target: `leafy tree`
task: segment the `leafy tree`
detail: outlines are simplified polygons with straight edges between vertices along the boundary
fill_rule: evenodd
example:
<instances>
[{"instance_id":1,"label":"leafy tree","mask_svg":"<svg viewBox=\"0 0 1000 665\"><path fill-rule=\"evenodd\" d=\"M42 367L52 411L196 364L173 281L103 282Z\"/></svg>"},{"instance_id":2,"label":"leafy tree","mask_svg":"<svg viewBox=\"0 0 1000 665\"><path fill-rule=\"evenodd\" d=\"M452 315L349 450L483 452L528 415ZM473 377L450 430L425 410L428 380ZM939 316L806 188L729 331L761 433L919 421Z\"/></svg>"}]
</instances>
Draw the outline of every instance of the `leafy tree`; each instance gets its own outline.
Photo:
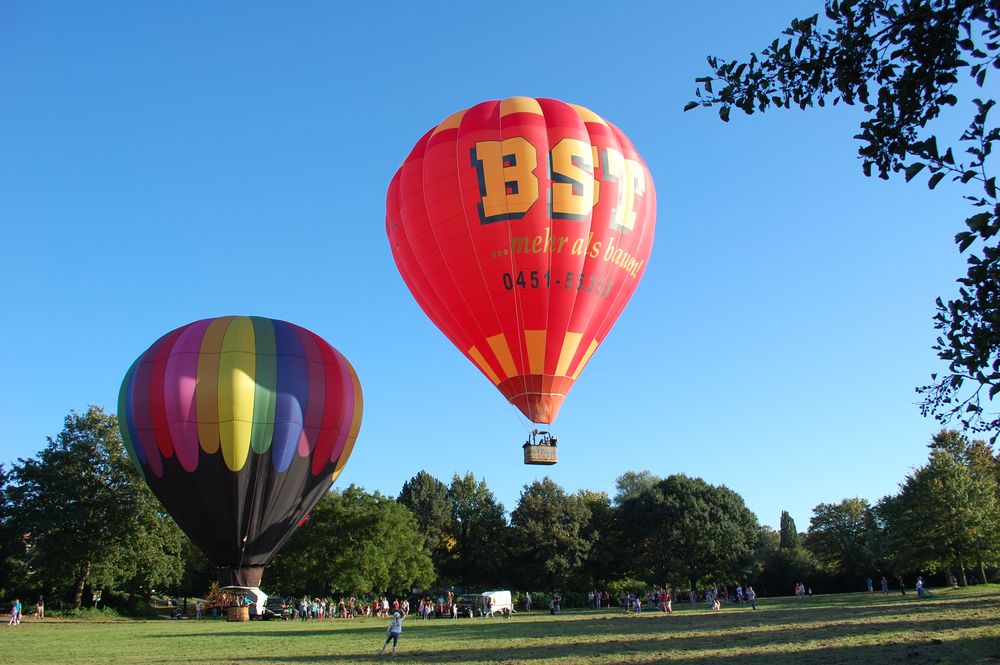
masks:
<instances>
[{"instance_id":1,"label":"leafy tree","mask_svg":"<svg viewBox=\"0 0 1000 665\"><path fill-rule=\"evenodd\" d=\"M753 556L753 566L749 572L750 576L747 580L737 580L743 582L747 582L751 580L760 587L756 590L761 593L766 593L757 580L759 579L764 570L764 565L772 553L780 549L780 536L779 532L766 525L760 525L758 532L758 543Z\"/></svg>"},{"instance_id":2,"label":"leafy tree","mask_svg":"<svg viewBox=\"0 0 1000 665\"><path fill-rule=\"evenodd\" d=\"M927 464L908 476L897 496L884 499L878 506L885 522L894 564L900 570L951 570L957 567L961 584L967 584L966 569L976 564L993 565L1000 562L1000 533L997 529L997 516L1000 512L995 484L977 477L954 456L940 449L933 449Z\"/></svg>"},{"instance_id":3,"label":"leafy tree","mask_svg":"<svg viewBox=\"0 0 1000 665\"><path fill-rule=\"evenodd\" d=\"M654 475L649 470L645 470L640 472L628 471L621 475L616 481L616 489L615 504L620 505L628 499L639 496L654 488L663 479Z\"/></svg>"},{"instance_id":4,"label":"leafy tree","mask_svg":"<svg viewBox=\"0 0 1000 665\"><path fill-rule=\"evenodd\" d=\"M614 509L607 493L587 490L582 490L576 495L589 510L589 518L581 533L582 537L591 545L581 569L585 587L601 588L621 573L618 548L620 541L616 536L616 525Z\"/></svg>"},{"instance_id":5,"label":"leafy tree","mask_svg":"<svg viewBox=\"0 0 1000 665\"><path fill-rule=\"evenodd\" d=\"M422 470L404 484L397 500L414 514L421 532L425 538L425 546L430 553L436 568L440 568L448 559L455 546L455 540L450 531L452 525L451 504L448 497L448 488L443 482Z\"/></svg>"},{"instance_id":6,"label":"leafy tree","mask_svg":"<svg viewBox=\"0 0 1000 665\"><path fill-rule=\"evenodd\" d=\"M821 503L813 509L806 545L819 564L835 575L848 578L851 584L873 574L882 568L878 555L879 529L868 501L860 498L849 498L835 504Z\"/></svg>"},{"instance_id":7,"label":"leafy tree","mask_svg":"<svg viewBox=\"0 0 1000 665\"><path fill-rule=\"evenodd\" d=\"M528 588L556 590L562 588L571 577L579 573L591 545L584 532L591 516L587 504L580 497L567 495L563 489L549 478L544 478L524 487L517 506L511 516L511 525L508 549L519 573L519 578Z\"/></svg>"},{"instance_id":8,"label":"leafy tree","mask_svg":"<svg viewBox=\"0 0 1000 665\"><path fill-rule=\"evenodd\" d=\"M69 598L73 608L79 608L87 582L99 588L129 591L133 606L148 598L153 586L169 586L181 578L180 546L182 535L133 468L122 444L116 417L106 413L99 407L91 406L84 415L73 411L66 418L62 432L32 459L21 459L13 468L14 483L10 495L18 507L12 522L29 541L28 563L33 572L32 585L47 592L55 591Z\"/></svg>"},{"instance_id":9,"label":"leafy tree","mask_svg":"<svg viewBox=\"0 0 1000 665\"><path fill-rule=\"evenodd\" d=\"M944 109L958 105L962 78L983 90L989 70L1000 66L1000 6L993 0L827 0L824 15L830 26L822 29L818 15L796 20L770 45L744 62L708 57L712 74L697 79L696 98L685 109L714 105L725 122L734 107L748 114L779 108L825 106L827 102L861 105L866 114L857 137L863 173L886 179L895 172L909 181L923 171L930 174L928 185L933 190L945 177L973 187L965 197L975 209L955 239L961 253L978 244L978 253L971 253L957 298L946 303L939 298L933 324L940 333L934 348L948 366L948 373L921 388L921 411L946 423L954 418L975 431L996 431L1000 426L1000 415L985 413L983 406L1000 391L1000 245L1000 213L995 180L987 166L993 143L1000 138L1000 130L988 120L995 98L973 98L970 124L960 138L968 161L955 157L961 146L945 146L931 130Z\"/></svg>"},{"instance_id":10,"label":"leafy tree","mask_svg":"<svg viewBox=\"0 0 1000 665\"><path fill-rule=\"evenodd\" d=\"M981 493L985 497L979 500L978 511L980 524L973 534L974 550L981 552L1000 551L1000 512L996 509L1000 504L1000 456L994 455L990 444L982 440L970 440L958 431L945 429L934 435L928 447L933 451L940 451L967 469L975 492ZM986 581L986 567L987 561L980 556L977 562L982 580ZM991 558L995 555L987 554L987 558Z\"/></svg>"},{"instance_id":11,"label":"leafy tree","mask_svg":"<svg viewBox=\"0 0 1000 665\"><path fill-rule=\"evenodd\" d=\"M212 584L217 583L218 571L216 567L186 536L181 543L181 556L183 563L183 574L181 579L174 589L174 594L185 597L205 597Z\"/></svg>"},{"instance_id":12,"label":"leafy tree","mask_svg":"<svg viewBox=\"0 0 1000 665\"><path fill-rule=\"evenodd\" d=\"M15 525L13 519L16 511L9 498L9 484L10 477L1 463L0 466L0 596L7 597L24 590L17 585L22 584L26 576L24 561L25 550L23 535Z\"/></svg>"},{"instance_id":13,"label":"leafy tree","mask_svg":"<svg viewBox=\"0 0 1000 665\"><path fill-rule=\"evenodd\" d=\"M816 562L810 553L804 547L784 548L779 548L766 553L761 563L761 570L757 577L755 590L759 593L771 596L791 595L794 589L795 584L799 582L812 585L816 575Z\"/></svg>"},{"instance_id":14,"label":"leafy tree","mask_svg":"<svg viewBox=\"0 0 1000 665\"><path fill-rule=\"evenodd\" d=\"M412 586L427 587L434 581L433 567L417 522L412 513L394 500L378 493L370 494L353 484L344 490L327 493L312 511L306 524L294 533L265 573L265 580L284 592L298 595L328 594L407 593Z\"/></svg>"},{"instance_id":15,"label":"leafy tree","mask_svg":"<svg viewBox=\"0 0 1000 665\"><path fill-rule=\"evenodd\" d=\"M449 487L448 496L452 506L452 523L451 532L455 535L456 545L444 570L446 576L458 582L463 586L489 586L499 582L503 574L504 556L506 545L507 525L503 505L497 501L483 479L478 481L470 471L463 476L455 474Z\"/></svg>"},{"instance_id":16,"label":"leafy tree","mask_svg":"<svg viewBox=\"0 0 1000 665\"><path fill-rule=\"evenodd\" d=\"M749 574L755 549L758 543L759 527L756 518L737 493L723 486L713 486L700 479L678 474L670 476L640 494L625 499L618 508L618 516L629 547L635 553L630 565L635 577L656 583L668 582L689 584L693 587L702 582L713 580L727 582Z\"/></svg>"},{"instance_id":17,"label":"leafy tree","mask_svg":"<svg viewBox=\"0 0 1000 665\"><path fill-rule=\"evenodd\" d=\"M801 546L801 542L794 520L787 511L782 511L780 519L780 548L796 548Z\"/></svg>"}]
</instances>

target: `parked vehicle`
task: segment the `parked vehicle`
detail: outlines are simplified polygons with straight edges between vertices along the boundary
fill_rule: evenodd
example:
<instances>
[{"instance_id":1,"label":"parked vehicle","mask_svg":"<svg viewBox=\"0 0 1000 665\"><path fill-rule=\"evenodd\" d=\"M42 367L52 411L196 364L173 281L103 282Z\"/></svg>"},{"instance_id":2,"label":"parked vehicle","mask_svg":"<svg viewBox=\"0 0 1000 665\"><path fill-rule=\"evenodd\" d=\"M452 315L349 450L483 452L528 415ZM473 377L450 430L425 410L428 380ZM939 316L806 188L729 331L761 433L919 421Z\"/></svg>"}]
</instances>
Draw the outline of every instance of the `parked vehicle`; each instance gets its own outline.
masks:
<instances>
[{"instance_id":1,"label":"parked vehicle","mask_svg":"<svg viewBox=\"0 0 1000 665\"><path fill-rule=\"evenodd\" d=\"M286 620L291 620L294 608L288 599L277 596L269 596L264 606L264 610L267 614L261 618L272 618Z\"/></svg>"},{"instance_id":2,"label":"parked vehicle","mask_svg":"<svg viewBox=\"0 0 1000 665\"><path fill-rule=\"evenodd\" d=\"M509 615L513 610L511 592L506 590L498 590L472 594L461 594L456 601L459 617L485 616L488 612L487 603L487 598L492 600L492 613L499 615Z\"/></svg>"},{"instance_id":3,"label":"parked vehicle","mask_svg":"<svg viewBox=\"0 0 1000 665\"><path fill-rule=\"evenodd\" d=\"M481 594L461 594L455 601L458 616L471 618L474 616L482 616L485 612L485 600Z\"/></svg>"}]
</instances>

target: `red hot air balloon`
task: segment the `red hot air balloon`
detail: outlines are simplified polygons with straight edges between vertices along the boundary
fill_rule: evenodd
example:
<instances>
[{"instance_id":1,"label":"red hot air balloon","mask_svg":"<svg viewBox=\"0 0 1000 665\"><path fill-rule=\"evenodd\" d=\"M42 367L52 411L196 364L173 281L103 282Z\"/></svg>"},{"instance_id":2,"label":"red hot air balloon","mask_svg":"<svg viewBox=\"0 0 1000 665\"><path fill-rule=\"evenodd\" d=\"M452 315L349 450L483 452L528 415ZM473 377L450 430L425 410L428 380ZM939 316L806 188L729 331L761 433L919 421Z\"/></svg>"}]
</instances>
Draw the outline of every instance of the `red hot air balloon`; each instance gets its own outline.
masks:
<instances>
[{"instance_id":1,"label":"red hot air balloon","mask_svg":"<svg viewBox=\"0 0 1000 665\"><path fill-rule=\"evenodd\" d=\"M262 570L331 486L346 464L358 435L362 414L362 391L354 369L340 353L316 334L287 322L263 318L230 316L193 322L162 337L135 361L122 383L119 399L120 426L129 455L158 499L196 546L220 568L220 585L259 586Z\"/></svg>"},{"instance_id":2,"label":"red hot air balloon","mask_svg":"<svg viewBox=\"0 0 1000 665\"><path fill-rule=\"evenodd\" d=\"M402 277L424 312L470 361L533 423L552 423L573 384L626 305L644 273L652 247L655 223L655 194L650 171L621 130L585 108L550 99L517 97L483 103L451 115L421 138L392 179L387 194L386 230L394 258Z\"/></svg>"}]
</instances>

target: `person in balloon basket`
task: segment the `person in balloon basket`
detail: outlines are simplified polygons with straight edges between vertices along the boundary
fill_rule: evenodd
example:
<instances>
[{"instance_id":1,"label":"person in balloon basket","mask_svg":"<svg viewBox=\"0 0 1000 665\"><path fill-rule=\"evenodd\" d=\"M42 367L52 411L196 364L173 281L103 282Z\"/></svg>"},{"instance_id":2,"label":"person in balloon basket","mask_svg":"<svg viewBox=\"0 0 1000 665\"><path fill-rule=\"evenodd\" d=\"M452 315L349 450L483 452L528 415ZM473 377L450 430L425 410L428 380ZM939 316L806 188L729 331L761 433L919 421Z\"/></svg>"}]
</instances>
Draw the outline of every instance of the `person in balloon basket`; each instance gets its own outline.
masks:
<instances>
[{"instance_id":1,"label":"person in balloon basket","mask_svg":"<svg viewBox=\"0 0 1000 665\"><path fill-rule=\"evenodd\" d=\"M384 652L390 641L393 643L391 654L395 655L400 634L401 634L404 618L401 612L398 611L393 614L393 617L387 632L387 637L385 642L379 652L380 656Z\"/></svg>"}]
</instances>

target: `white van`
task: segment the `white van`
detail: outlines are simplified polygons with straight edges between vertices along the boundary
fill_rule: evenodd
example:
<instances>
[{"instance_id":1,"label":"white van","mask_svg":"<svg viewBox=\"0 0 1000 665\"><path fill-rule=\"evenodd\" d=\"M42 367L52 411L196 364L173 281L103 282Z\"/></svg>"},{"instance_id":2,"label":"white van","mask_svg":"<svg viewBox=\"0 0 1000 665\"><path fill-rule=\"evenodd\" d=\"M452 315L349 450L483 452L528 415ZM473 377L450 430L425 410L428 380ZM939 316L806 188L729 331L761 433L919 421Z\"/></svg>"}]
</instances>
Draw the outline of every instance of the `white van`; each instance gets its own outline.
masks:
<instances>
[{"instance_id":1,"label":"white van","mask_svg":"<svg viewBox=\"0 0 1000 665\"><path fill-rule=\"evenodd\" d=\"M487 598L492 601L491 611L496 615L509 615L513 611L511 591L501 590L503 591L490 591L481 593L463 594L456 599L457 615L463 617L485 616L487 612Z\"/></svg>"}]
</instances>

